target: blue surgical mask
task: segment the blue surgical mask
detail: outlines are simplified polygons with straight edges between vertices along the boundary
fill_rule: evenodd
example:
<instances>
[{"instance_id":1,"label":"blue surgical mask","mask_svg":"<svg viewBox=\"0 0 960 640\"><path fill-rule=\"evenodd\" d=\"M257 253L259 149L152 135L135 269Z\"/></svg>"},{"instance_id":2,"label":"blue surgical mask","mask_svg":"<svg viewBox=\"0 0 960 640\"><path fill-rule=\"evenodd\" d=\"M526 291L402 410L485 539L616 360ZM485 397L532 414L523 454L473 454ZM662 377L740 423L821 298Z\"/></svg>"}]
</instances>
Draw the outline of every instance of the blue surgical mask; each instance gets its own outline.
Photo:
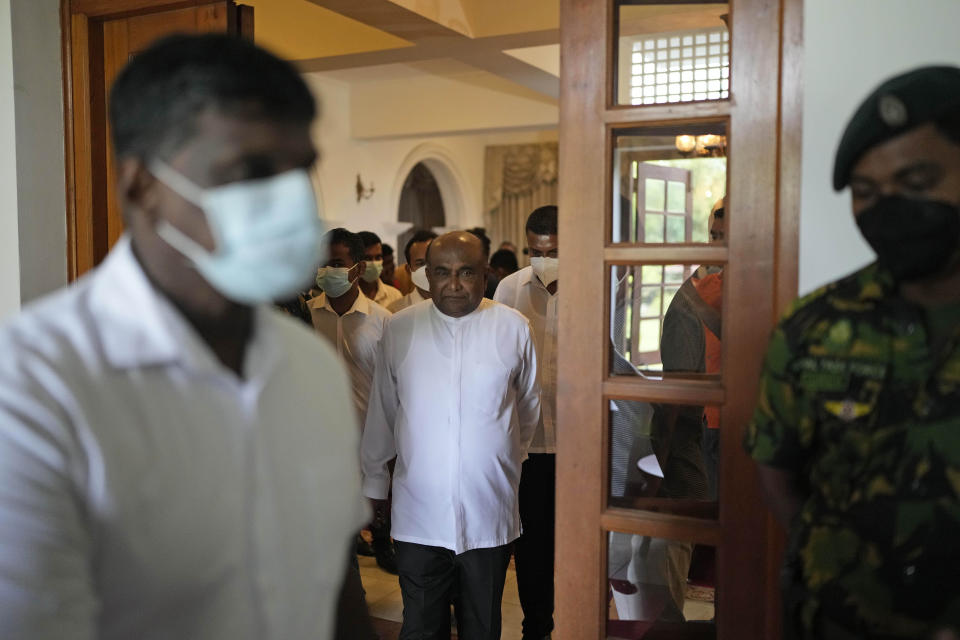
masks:
<instances>
[{"instance_id":1,"label":"blue surgical mask","mask_svg":"<svg viewBox=\"0 0 960 640\"><path fill-rule=\"evenodd\" d=\"M189 259L203 278L226 298L242 304L260 304L288 298L307 286L316 266L327 258L321 243L322 225L319 219L313 185L305 169L292 170L268 178L236 182L209 189L201 188L162 161L155 160L149 169L157 179L203 211L215 243L212 253L165 220L158 222L156 232L169 244Z\"/></svg>"},{"instance_id":2,"label":"blue surgical mask","mask_svg":"<svg viewBox=\"0 0 960 640\"><path fill-rule=\"evenodd\" d=\"M350 280L350 273L357 265L349 268L343 267L324 267L318 270L316 278L316 285L330 298L338 298L346 294L351 288L356 280Z\"/></svg>"}]
</instances>

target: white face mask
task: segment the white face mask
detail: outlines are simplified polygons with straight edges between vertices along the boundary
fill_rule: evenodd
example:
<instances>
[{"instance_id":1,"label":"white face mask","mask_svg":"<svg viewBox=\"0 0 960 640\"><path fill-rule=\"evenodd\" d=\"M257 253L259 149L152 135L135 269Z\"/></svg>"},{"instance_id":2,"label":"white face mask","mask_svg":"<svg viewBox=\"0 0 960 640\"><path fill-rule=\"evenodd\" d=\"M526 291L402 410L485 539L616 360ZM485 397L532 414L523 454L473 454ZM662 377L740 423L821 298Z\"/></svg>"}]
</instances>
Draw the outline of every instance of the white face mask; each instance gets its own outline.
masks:
<instances>
[{"instance_id":1,"label":"white face mask","mask_svg":"<svg viewBox=\"0 0 960 640\"><path fill-rule=\"evenodd\" d=\"M529 260L534 273L546 287L558 280L558 258L544 257L534 257Z\"/></svg>"},{"instance_id":2,"label":"white face mask","mask_svg":"<svg viewBox=\"0 0 960 640\"><path fill-rule=\"evenodd\" d=\"M369 283L375 283L380 277L383 270L383 260L379 260L375 261L366 261L366 268L362 276L363 280Z\"/></svg>"},{"instance_id":3,"label":"white face mask","mask_svg":"<svg viewBox=\"0 0 960 640\"><path fill-rule=\"evenodd\" d=\"M352 267L324 267L318 270L316 281L317 286L326 293L329 298L338 298L349 292L355 281L350 279L350 274L357 266Z\"/></svg>"},{"instance_id":4,"label":"white face mask","mask_svg":"<svg viewBox=\"0 0 960 640\"><path fill-rule=\"evenodd\" d=\"M424 291L430 292L429 283L426 272L426 266L424 265L411 272L411 280L415 286Z\"/></svg>"},{"instance_id":5,"label":"white face mask","mask_svg":"<svg viewBox=\"0 0 960 640\"><path fill-rule=\"evenodd\" d=\"M209 251L163 219L156 225L157 233L169 244L189 259L203 278L226 298L242 304L268 303L287 298L309 285L310 277L317 265L325 260L327 251L321 244L322 224L317 215L317 205L311 180L305 169L292 170L268 178L237 182L209 189L201 188L162 161L156 160L151 164L150 172L171 189L203 211L215 243L215 251Z\"/></svg>"}]
</instances>

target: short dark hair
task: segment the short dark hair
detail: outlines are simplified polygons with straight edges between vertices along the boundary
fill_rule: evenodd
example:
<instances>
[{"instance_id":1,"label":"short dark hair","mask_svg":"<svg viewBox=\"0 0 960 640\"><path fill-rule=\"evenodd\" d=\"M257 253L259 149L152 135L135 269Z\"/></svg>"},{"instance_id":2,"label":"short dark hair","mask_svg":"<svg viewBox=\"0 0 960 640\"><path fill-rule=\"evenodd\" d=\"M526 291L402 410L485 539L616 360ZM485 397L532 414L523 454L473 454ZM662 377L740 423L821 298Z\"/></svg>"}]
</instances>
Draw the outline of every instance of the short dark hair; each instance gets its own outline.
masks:
<instances>
[{"instance_id":1,"label":"short dark hair","mask_svg":"<svg viewBox=\"0 0 960 640\"><path fill-rule=\"evenodd\" d=\"M325 246L341 245L346 247L352 260L356 263L365 260L365 249L361 240L358 234L351 232L344 228L335 228L325 234L323 238Z\"/></svg>"},{"instance_id":2,"label":"short dark hair","mask_svg":"<svg viewBox=\"0 0 960 640\"><path fill-rule=\"evenodd\" d=\"M469 233L477 237L482 241L485 257L490 257L491 242L490 238L486 234L486 228L478 227L465 230Z\"/></svg>"},{"instance_id":3,"label":"short dark hair","mask_svg":"<svg viewBox=\"0 0 960 640\"><path fill-rule=\"evenodd\" d=\"M502 268L512 273L517 271L519 267L516 255L511 251L507 249L500 249L493 253L490 259L490 264L491 268Z\"/></svg>"},{"instance_id":4,"label":"short dark hair","mask_svg":"<svg viewBox=\"0 0 960 640\"><path fill-rule=\"evenodd\" d=\"M419 243L430 241L438 237L436 233L430 230L424 229L418 229L407 242L404 249L404 256L407 263L410 264L410 252L413 245Z\"/></svg>"},{"instance_id":5,"label":"short dark hair","mask_svg":"<svg viewBox=\"0 0 960 640\"><path fill-rule=\"evenodd\" d=\"M382 252L384 256L392 256L394 252L394 250L391 245L384 243L382 243Z\"/></svg>"},{"instance_id":6,"label":"short dark hair","mask_svg":"<svg viewBox=\"0 0 960 640\"><path fill-rule=\"evenodd\" d=\"M314 98L302 78L293 66L250 42L235 36L223 34L180 35L163 38L136 56L122 70L111 88L109 110L114 148L118 158L130 156L144 158L169 156L196 133L196 117L211 107L222 113L261 117L280 122L310 123L317 113Z\"/></svg>"},{"instance_id":7,"label":"short dark hair","mask_svg":"<svg viewBox=\"0 0 960 640\"><path fill-rule=\"evenodd\" d=\"M536 235L558 235L558 209L556 205L545 205L534 210L528 217L525 228L527 232L533 233Z\"/></svg>"},{"instance_id":8,"label":"short dark hair","mask_svg":"<svg viewBox=\"0 0 960 640\"><path fill-rule=\"evenodd\" d=\"M375 233L368 231L361 231L357 233L365 250L377 244L382 244L380 237Z\"/></svg>"}]
</instances>

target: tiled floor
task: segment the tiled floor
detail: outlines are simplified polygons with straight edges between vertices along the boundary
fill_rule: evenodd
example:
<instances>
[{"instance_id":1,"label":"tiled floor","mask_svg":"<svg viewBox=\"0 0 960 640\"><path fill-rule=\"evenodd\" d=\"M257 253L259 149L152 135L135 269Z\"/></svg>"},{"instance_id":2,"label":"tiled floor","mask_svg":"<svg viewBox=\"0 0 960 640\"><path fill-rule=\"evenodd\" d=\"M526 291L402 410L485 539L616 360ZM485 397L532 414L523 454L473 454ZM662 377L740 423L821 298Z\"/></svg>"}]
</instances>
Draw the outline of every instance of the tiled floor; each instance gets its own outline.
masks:
<instances>
[{"instance_id":1,"label":"tiled floor","mask_svg":"<svg viewBox=\"0 0 960 640\"><path fill-rule=\"evenodd\" d=\"M359 561L362 580L366 593L370 612L373 617L398 622L402 621L402 600L397 577L383 571L377 567L374 558L360 557ZM522 612L518 597L515 572L512 562L507 574L502 607L503 617L503 630L501 636L501 640L521 640ZM684 614L688 620L710 620L713 616L713 603L688 599L684 608ZM560 640L556 631L553 635L554 640Z\"/></svg>"}]
</instances>

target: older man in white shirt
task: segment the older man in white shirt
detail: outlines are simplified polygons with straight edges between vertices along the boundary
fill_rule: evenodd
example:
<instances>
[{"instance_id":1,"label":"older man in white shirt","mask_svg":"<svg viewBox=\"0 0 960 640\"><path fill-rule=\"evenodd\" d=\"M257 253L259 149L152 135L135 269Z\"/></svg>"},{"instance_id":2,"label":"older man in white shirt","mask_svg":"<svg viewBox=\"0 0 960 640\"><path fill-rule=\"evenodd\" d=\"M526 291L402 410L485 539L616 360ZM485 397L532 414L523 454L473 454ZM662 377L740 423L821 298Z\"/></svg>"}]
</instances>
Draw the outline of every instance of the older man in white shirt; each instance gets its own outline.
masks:
<instances>
[{"instance_id":1,"label":"older man in white shirt","mask_svg":"<svg viewBox=\"0 0 960 640\"><path fill-rule=\"evenodd\" d=\"M409 238L404 250L406 262L403 266L414 286L413 290L402 298L390 304L388 310L394 313L423 301L430 299L429 283L426 277L426 252L430 244L438 235L431 230L418 230Z\"/></svg>"},{"instance_id":2,"label":"older man in white shirt","mask_svg":"<svg viewBox=\"0 0 960 640\"><path fill-rule=\"evenodd\" d=\"M553 627L555 507L555 423L557 376L558 286L558 211L555 205L547 205L534 210L528 218L525 228L531 265L503 279L497 289L493 299L521 312L530 322L540 360L539 379L542 390L542 417L531 445L529 458L523 463L519 496L523 533L515 545L515 555L519 597L524 614L523 640L542 640L550 637Z\"/></svg>"},{"instance_id":3,"label":"older man in white shirt","mask_svg":"<svg viewBox=\"0 0 960 640\"><path fill-rule=\"evenodd\" d=\"M404 606L403 639L450 637L450 602L455 607L459 638L466 640L498 640L501 632L500 608L511 543L521 534L517 497L521 465L540 416L535 349L528 323L519 313L483 297L486 281L486 262L482 242L466 232L444 234L430 244L426 265L433 302L415 305L392 316L385 329L362 445L364 491L381 509L389 484L387 461L397 458L393 481L393 528Z\"/></svg>"},{"instance_id":4,"label":"older man in white shirt","mask_svg":"<svg viewBox=\"0 0 960 640\"><path fill-rule=\"evenodd\" d=\"M224 35L174 36L138 54L119 76L111 92L111 125L118 166L118 193L128 231L99 268L70 287L30 307L0 330L0 559L0 639L163 640L175 638L207 640L326 639L332 636L350 540L366 517L355 454L359 436L344 374L333 352L299 323L273 312L265 303L288 296L304 286L320 260L318 222L308 168L316 154L309 134L315 103L295 69L246 41ZM365 637L354 623L348 637ZM325 416L312 425L303 416Z\"/></svg>"}]
</instances>

